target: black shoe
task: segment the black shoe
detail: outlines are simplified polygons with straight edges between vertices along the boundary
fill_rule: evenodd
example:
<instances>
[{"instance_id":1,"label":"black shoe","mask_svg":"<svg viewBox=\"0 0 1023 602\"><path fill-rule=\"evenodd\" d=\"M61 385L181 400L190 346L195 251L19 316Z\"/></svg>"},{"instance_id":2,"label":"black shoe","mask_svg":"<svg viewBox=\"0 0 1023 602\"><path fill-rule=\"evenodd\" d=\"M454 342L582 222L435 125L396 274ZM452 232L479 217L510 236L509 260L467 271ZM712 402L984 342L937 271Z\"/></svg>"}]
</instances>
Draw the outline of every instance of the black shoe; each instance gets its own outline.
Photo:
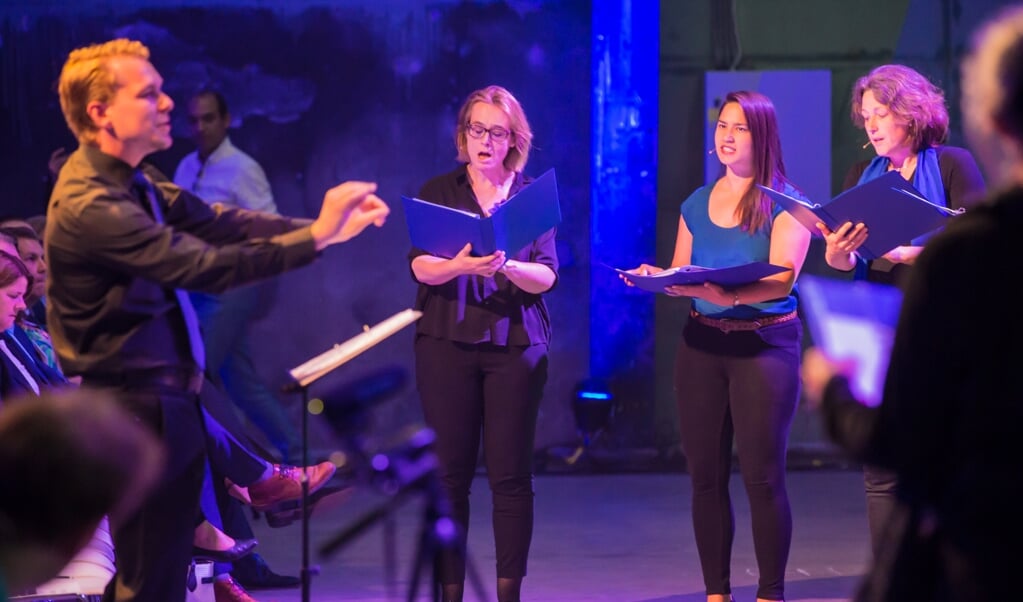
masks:
<instances>
[{"instance_id":1,"label":"black shoe","mask_svg":"<svg viewBox=\"0 0 1023 602\"><path fill-rule=\"evenodd\" d=\"M226 550L211 550L203 548L197 546L193 546L193 557L195 558L212 560L216 562L230 562L238 560L251 553L258 543L257 539L241 539L236 541L235 545Z\"/></svg>"},{"instance_id":2,"label":"black shoe","mask_svg":"<svg viewBox=\"0 0 1023 602\"><path fill-rule=\"evenodd\" d=\"M280 575L273 572L262 557L258 553L253 553L233 563L231 574L237 582L247 589L253 590L266 589L281 589L298 587L302 581L297 577Z\"/></svg>"}]
</instances>

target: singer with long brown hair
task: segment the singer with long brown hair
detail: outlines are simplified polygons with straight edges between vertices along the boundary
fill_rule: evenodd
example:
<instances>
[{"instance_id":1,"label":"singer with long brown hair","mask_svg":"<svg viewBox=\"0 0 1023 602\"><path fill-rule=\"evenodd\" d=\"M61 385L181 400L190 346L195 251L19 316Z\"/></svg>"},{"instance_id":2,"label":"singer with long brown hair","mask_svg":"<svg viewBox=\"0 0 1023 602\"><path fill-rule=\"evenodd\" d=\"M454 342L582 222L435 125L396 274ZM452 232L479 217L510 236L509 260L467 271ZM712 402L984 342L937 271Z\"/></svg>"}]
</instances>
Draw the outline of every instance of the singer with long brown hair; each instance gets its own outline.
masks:
<instances>
[{"instance_id":1,"label":"singer with long brown hair","mask_svg":"<svg viewBox=\"0 0 1023 602\"><path fill-rule=\"evenodd\" d=\"M709 267L722 267L754 261L767 261L790 269L750 284L728 288L713 284L664 287L667 295L690 297L692 306L675 355L674 384L680 423L680 438L692 484L692 524L708 602L731 602L731 555L735 532L735 518L729 486L734 445L750 509L752 534L759 577L756 602L783 602L786 570L792 537L792 513L785 481L787 442L799 398L799 366L803 329L797 313L798 296L796 282L809 248L810 233L757 188L758 183L802 198L803 194L786 176L775 106L767 96L753 91L733 91L726 95L714 129L715 153L722 166L719 178L693 192L680 206L672 267L694 264ZM663 270L644 263L632 272L650 274Z\"/></svg>"}]
</instances>

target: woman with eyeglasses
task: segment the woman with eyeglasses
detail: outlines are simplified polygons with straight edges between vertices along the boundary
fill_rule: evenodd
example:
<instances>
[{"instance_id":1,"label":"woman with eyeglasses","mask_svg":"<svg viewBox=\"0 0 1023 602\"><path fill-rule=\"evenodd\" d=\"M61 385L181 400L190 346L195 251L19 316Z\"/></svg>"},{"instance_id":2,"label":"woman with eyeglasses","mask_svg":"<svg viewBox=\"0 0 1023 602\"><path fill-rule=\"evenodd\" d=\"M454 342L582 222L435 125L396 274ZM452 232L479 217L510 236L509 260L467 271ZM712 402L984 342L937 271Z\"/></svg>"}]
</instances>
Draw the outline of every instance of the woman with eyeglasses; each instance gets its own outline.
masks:
<instances>
[{"instance_id":1,"label":"woman with eyeglasses","mask_svg":"<svg viewBox=\"0 0 1023 602\"><path fill-rule=\"evenodd\" d=\"M439 475L460 529L458 544L464 551L469 515L469 491L476 471L481 437L493 505L493 525L496 550L498 602L518 602L533 528L533 450L538 410L547 376L551 321L542 295L553 287L559 276L553 228L518 252L500 250L485 256L473 256L470 243L452 258L437 257L415 247L409 254L412 274L419 286L415 306L424 315L417 321L415 342L416 380L426 423L436 434L435 450L439 460ZM523 174L533 135L521 105L509 91L499 86L490 86L471 93L459 111L455 128L458 168L427 181L417 198L486 217L531 180ZM452 549L444 551L438 567L444 602L460 602L463 596L466 567L465 556Z\"/></svg>"}]
</instances>

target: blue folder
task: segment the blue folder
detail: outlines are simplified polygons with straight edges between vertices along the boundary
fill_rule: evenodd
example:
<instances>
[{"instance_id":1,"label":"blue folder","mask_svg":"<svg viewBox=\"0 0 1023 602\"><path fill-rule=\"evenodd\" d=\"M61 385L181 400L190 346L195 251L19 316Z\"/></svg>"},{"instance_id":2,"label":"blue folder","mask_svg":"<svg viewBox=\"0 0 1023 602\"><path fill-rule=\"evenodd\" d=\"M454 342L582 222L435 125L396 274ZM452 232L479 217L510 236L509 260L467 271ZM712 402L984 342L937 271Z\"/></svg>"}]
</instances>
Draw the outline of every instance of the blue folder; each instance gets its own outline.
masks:
<instances>
[{"instance_id":1,"label":"blue folder","mask_svg":"<svg viewBox=\"0 0 1023 602\"><path fill-rule=\"evenodd\" d=\"M850 281L804 274L799 279L799 299L813 343L832 361L851 360L855 361L856 369L850 380L850 387L857 399L865 405L876 406L881 402L889 360L902 300L902 293L897 287L866 281Z\"/></svg>"},{"instance_id":2,"label":"blue folder","mask_svg":"<svg viewBox=\"0 0 1023 602\"><path fill-rule=\"evenodd\" d=\"M620 269L613 268L637 287L650 292L663 293L666 286L703 284L709 282L727 288L737 287L757 281L769 276L789 270L789 268L764 262L753 262L736 266L720 268L710 268L693 265L681 266L667 269L652 275L636 275Z\"/></svg>"},{"instance_id":3,"label":"blue folder","mask_svg":"<svg viewBox=\"0 0 1023 602\"><path fill-rule=\"evenodd\" d=\"M849 189L824 204L811 203L763 186L759 186L765 193L815 235L820 235L815 223L822 222L832 230L836 230L847 222L865 224L868 229L867 239L856 252L865 260L875 260L898 246L911 244L912 240L942 227L949 218L962 212L930 202L895 170L881 177Z\"/></svg>"},{"instance_id":4,"label":"blue folder","mask_svg":"<svg viewBox=\"0 0 1023 602\"><path fill-rule=\"evenodd\" d=\"M486 256L503 249L510 258L562 221L555 174L552 168L525 186L487 217L410 197L402 197L409 233L413 246L437 256L448 258L454 257L467 243L472 243L472 256Z\"/></svg>"}]
</instances>

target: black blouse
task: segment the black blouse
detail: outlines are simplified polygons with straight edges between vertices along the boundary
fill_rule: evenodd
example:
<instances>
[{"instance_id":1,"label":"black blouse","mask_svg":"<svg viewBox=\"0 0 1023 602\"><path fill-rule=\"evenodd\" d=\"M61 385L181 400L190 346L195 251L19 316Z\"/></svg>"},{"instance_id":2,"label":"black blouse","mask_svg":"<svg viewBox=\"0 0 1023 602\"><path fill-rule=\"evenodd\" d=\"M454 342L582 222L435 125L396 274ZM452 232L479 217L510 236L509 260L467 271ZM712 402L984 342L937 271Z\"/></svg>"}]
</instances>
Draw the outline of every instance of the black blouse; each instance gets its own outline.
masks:
<instances>
[{"instance_id":1,"label":"black blouse","mask_svg":"<svg viewBox=\"0 0 1023 602\"><path fill-rule=\"evenodd\" d=\"M551 332L550 316L542 295L525 292L514 284L501 272L490 278L462 275L440 285L430 285L420 282L414 307L424 313L417 323L417 334L464 343L487 343L503 346L524 346L549 343ZM451 172L431 179L420 190L417 198L442 205L483 215L471 187L465 164ZM558 276L558 263L555 244L555 229L551 229L519 252L507 258L518 261L539 263L547 266ZM516 176L508 194L513 195L530 181L520 173ZM410 261L428 252L414 247L408 257Z\"/></svg>"}]
</instances>

